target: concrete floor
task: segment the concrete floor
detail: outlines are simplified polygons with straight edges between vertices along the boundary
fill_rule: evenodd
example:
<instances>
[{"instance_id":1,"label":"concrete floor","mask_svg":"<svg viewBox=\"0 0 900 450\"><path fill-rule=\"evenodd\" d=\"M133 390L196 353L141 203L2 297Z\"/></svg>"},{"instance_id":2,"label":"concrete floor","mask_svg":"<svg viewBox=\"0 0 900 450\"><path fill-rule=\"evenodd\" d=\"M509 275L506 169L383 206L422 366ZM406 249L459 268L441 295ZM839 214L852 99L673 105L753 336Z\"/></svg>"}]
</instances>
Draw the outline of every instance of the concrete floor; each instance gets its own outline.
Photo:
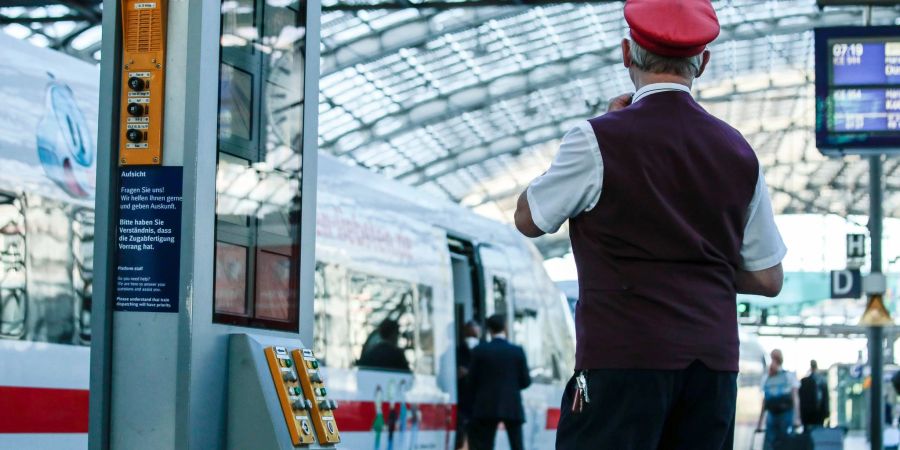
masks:
<instances>
[{"instance_id":1,"label":"concrete floor","mask_svg":"<svg viewBox=\"0 0 900 450\"><path fill-rule=\"evenodd\" d=\"M844 442L844 450L870 450L870 444L867 440L864 432L860 431L861 432L851 432L847 437Z\"/></svg>"}]
</instances>

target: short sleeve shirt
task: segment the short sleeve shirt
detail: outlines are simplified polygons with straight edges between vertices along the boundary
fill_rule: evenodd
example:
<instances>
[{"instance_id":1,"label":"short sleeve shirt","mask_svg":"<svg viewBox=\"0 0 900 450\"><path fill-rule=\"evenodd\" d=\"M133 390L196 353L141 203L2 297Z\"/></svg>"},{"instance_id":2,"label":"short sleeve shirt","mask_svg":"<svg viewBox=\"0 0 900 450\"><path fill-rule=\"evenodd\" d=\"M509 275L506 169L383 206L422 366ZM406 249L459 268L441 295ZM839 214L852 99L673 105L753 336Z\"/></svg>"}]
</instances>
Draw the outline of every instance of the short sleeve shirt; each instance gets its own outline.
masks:
<instances>
[{"instance_id":1,"label":"short sleeve shirt","mask_svg":"<svg viewBox=\"0 0 900 450\"><path fill-rule=\"evenodd\" d=\"M776 390L785 390L787 394L793 389L799 389L800 383L794 372L790 371L786 371L782 371L777 373L774 377L770 377L768 372L764 374L761 380L761 386L765 392L768 384L770 389L774 388ZM771 378L772 383L769 382Z\"/></svg>"},{"instance_id":2,"label":"short sleeve shirt","mask_svg":"<svg viewBox=\"0 0 900 450\"><path fill-rule=\"evenodd\" d=\"M526 197L535 225L546 233L555 233L565 221L594 208L600 199L602 188L604 167L598 141L589 122L583 120L564 136L557 154L548 171L533 181L526 190ZM774 221L774 215L761 164L753 197L749 205L741 251L742 269L748 271L758 271L770 268L781 262L788 251ZM654 93L674 90L691 91L686 86L672 83L658 83L648 85L637 91L631 101L636 102Z\"/></svg>"}]
</instances>

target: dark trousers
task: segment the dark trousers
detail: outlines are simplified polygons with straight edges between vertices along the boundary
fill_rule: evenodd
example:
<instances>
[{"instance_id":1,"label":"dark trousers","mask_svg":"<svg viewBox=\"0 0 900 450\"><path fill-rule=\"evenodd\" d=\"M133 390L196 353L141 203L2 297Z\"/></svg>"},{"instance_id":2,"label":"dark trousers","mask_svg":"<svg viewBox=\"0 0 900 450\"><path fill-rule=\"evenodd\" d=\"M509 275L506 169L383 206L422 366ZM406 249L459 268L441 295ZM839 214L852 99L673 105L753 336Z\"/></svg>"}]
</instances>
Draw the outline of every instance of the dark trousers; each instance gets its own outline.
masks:
<instances>
[{"instance_id":1,"label":"dark trousers","mask_svg":"<svg viewBox=\"0 0 900 450\"><path fill-rule=\"evenodd\" d=\"M470 450L493 450L498 426L500 422L503 422L507 432L511 450L524 450L522 428L522 422L514 422L491 419L472 419L470 422L468 439Z\"/></svg>"},{"instance_id":2,"label":"dark trousers","mask_svg":"<svg viewBox=\"0 0 900 450\"><path fill-rule=\"evenodd\" d=\"M736 373L713 371L698 361L682 370L603 369L590 371L586 374L590 403L586 403L580 412L572 410L576 384L573 379L569 381L563 396L556 442L556 450L731 450L733 446L735 410L737 390Z\"/></svg>"},{"instance_id":3,"label":"dark trousers","mask_svg":"<svg viewBox=\"0 0 900 450\"><path fill-rule=\"evenodd\" d=\"M465 442L466 442L468 433L470 418L466 415L458 414L457 419L457 423L455 441L455 449L457 450L463 448Z\"/></svg>"}]
</instances>

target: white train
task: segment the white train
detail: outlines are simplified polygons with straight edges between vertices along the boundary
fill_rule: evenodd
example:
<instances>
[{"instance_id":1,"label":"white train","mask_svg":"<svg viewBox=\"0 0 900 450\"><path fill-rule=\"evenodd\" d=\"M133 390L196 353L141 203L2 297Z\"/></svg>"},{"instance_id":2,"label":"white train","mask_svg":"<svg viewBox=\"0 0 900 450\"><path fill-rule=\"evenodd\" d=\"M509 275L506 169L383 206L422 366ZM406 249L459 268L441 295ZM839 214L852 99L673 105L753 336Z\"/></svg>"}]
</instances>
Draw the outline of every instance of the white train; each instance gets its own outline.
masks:
<instances>
[{"instance_id":1,"label":"white train","mask_svg":"<svg viewBox=\"0 0 900 450\"><path fill-rule=\"evenodd\" d=\"M342 448L357 450L448 450L454 447L456 390L456 351L461 324L471 318L504 311L511 319L512 338L525 348L535 383L523 395L526 407L525 441L529 450L553 449L561 392L574 363L574 327L568 303L544 272L538 251L510 227L486 219L456 205L431 199L404 185L321 155L317 210L316 325L313 347L325 363L331 393L342 404L336 415L344 437ZM98 68L65 55L0 35L0 57L11 64L0 65L0 176L0 449L86 449L92 286L93 213L98 95ZM765 367L765 353L752 336L742 335L741 368L735 449L748 449L761 402L758 384ZM356 362L384 319L397 321L410 373L357 367ZM241 274L221 263L216 269L217 289L228 289L230 278ZM498 449L507 448L505 434L498 433Z\"/></svg>"},{"instance_id":2,"label":"white train","mask_svg":"<svg viewBox=\"0 0 900 450\"><path fill-rule=\"evenodd\" d=\"M526 411L525 439L529 450L552 449L562 389L574 365L574 326L568 304L543 270L540 253L511 227L490 221L454 204L427 198L409 187L321 155L319 166L314 350L324 363L331 393L341 404L336 416L344 438L342 448L357 450L448 450L454 448L456 389L456 352L461 325L468 319L503 312L509 316L512 339L525 347L534 383L523 395ZM62 54L0 36L0 57L10 63L0 66L0 128L0 238L0 449L86 448L92 284L93 213L98 95L98 68ZM400 325L400 345L409 364L409 372L357 367L357 360L386 318ZM221 264L216 267L216 289L228 289L231 278L243 276L240 269ZM503 432L498 434L499 449L507 446Z\"/></svg>"}]
</instances>

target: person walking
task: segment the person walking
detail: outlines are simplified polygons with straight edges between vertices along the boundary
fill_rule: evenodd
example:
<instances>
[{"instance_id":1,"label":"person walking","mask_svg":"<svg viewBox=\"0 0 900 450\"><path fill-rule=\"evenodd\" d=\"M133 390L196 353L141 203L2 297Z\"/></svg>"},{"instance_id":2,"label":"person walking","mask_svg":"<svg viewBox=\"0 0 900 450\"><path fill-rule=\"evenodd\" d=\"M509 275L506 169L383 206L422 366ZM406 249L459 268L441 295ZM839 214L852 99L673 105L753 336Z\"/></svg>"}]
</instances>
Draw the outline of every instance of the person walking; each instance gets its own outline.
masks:
<instances>
[{"instance_id":1,"label":"person walking","mask_svg":"<svg viewBox=\"0 0 900 450\"><path fill-rule=\"evenodd\" d=\"M463 338L458 346L456 351L457 363L457 372L458 414L455 450L460 450L466 448L467 436L467 431L472 413L474 398L473 386L470 382L469 369L473 349L479 344L481 336L481 328L477 322L470 320L463 325L462 334Z\"/></svg>"},{"instance_id":2,"label":"person walking","mask_svg":"<svg viewBox=\"0 0 900 450\"><path fill-rule=\"evenodd\" d=\"M830 401L827 380L824 374L818 370L817 361L811 359L809 374L801 380L798 395L800 405L799 408L801 421L805 433L810 431L814 428L823 426L830 415Z\"/></svg>"},{"instance_id":3,"label":"person walking","mask_svg":"<svg viewBox=\"0 0 900 450\"><path fill-rule=\"evenodd\" d=\"M735 294L778 295L783 282L782 260L787 250L776 226L762 168L751 146L737 130L707 112L691 97L691 84L705 71L711 56L706 47L719 33L719 22L710 0L627 0L623 9L631 34L621 42L622 60L637 91L612 98L606 114L577 124L563 139L550 168L531 183L518 199L514 224L528 238L556 232L566 220L578 273L580 295L576 308L576 371L564 391L556 441L556 449L676 449L707 450L732 449L739 345Z\"/></svg>"},{"instance_id":4,"label":"person walking","mask_svg":"<svg viewBox=\"0 0 900 450\"><path fill-rule=\"evenodd\" d=\"M799 383L794 373L783 369L783 355L780 349L776 349L771 352L771 359L768 371L762 378L762 385L764 397L760 416L757 427L758 432L761 428L765 417L765 425L764 450L775 450L778 443L786 438L792 430L801 427L798 394Z\"/></svg>"},{"instance_id":5,"label":"person walking","mask_svg":"<svg viewBox=\"0 0 900 450\"><path fill-rule=\"evenodd\" d=\"M526 356L522 348L509 342L507 336L506 318L502 315L493 315L487 319L486 326L491 335L491 341L477 345L472 352L468 378L474 392L474 399L469 430L469 449L474 450L493 450L498 424L503 423L507 433L511 450L524 450L522 428L525 418L521 395L521 391L529 386L531 382Z\"/></svg>"}]
</instances>

